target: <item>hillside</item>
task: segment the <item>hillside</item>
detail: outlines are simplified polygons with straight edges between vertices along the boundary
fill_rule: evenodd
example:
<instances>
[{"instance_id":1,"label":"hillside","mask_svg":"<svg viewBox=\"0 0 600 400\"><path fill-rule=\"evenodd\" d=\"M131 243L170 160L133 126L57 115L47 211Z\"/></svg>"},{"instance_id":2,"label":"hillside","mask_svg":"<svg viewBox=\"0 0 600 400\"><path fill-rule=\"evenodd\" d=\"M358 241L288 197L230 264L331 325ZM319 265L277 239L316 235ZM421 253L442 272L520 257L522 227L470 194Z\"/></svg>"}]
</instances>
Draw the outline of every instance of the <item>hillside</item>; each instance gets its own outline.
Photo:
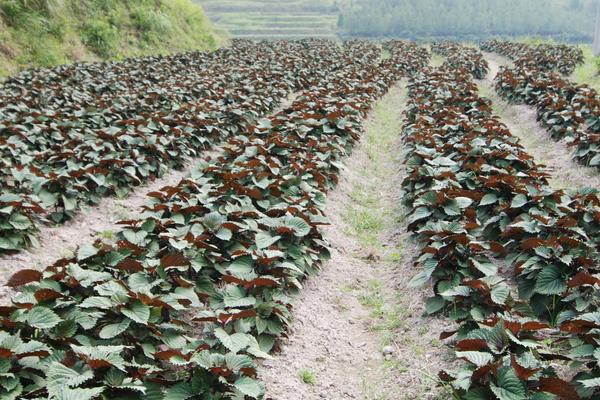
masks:
<instances>
[{"instance_id":1,"label":"hillside","mask_svg":"<svg viewBox=\"0 0 600 400\"><path fill-rule=\"evenodd\" d=\"M189 0L0 0L0 75L7 76L27 67L50 66L79 61L92 61L106 59L122 59L126 57L168 53L196 49L215 49L222 40L213 30L201 7Z\"/></svg>"},{"instance_id":2,"label":"hillside","mask_svg":"<svg viewBox=\"0 0 600 400\"><path fill-rule=\"evenodd\" d=\"M195 0L203 6L211 20L219 27L227 30L233 37L255 39L289 39L307 37L314 37L335 38L337 34L337 27L338 13L335 1L331 0L320 1L316 0L292 0L283 2L276 0Z\"/></svg>"}]
</instances>

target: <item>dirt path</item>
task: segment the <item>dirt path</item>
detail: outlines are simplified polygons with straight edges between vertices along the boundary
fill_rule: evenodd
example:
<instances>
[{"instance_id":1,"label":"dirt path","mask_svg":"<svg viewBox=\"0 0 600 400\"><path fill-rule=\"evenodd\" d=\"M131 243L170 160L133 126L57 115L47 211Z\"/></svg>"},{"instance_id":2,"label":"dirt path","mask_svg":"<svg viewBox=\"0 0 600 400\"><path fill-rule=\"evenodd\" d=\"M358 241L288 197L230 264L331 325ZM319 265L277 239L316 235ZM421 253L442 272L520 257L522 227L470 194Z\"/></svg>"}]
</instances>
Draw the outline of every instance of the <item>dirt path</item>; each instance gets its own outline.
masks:
<instances>
[{"instance_id":1,"label":"dirt path","mask_svg":"<svg viewBox=\"0 0 600 400\"><path fill-rule=\"evenodd\" d=\"M437 338L441 331L449 328L444 318L439 319L423 317L426 292L408 287L408 282L419 270L412 264L417 251L403 221L404 211L401 206L400 184L405 174L401 158L402 151L399 134L407 91L402 85L394 88L376 106L367 123L367 133L346 164L348 169L342 174L339 187L328 195L326 212L332 223L325 231L332 248L332 259L324 265L320 275L310 278L295 303L290 338L282 344L282 351L264 363L259 372L267 387L267 399L282 400L341 399L382 400L421 399L446 399L450 396L437 387L435 380L439 369L447 365L452 358L447 349Z\"/></svg>"},{"instance_id":2,"label":"dirt path","mask_svg":"<svg viewBox=\"0 0 600 400\"><path fill-rule=\"evenodd\" d=\"M600 175L597 170L583 166L572 160L572 151L564 141L555 142L544 128L536 121L536 108L526 105L513 105L501 98L496 92L493 85L493 80L501 65L510 65L510 60L492 53L484 53L489 64L491 72L485 80L477 81L481 94L492 100L495 112L508 127L513 135L517 136L528 153L533 156L536 161L546 166L548 171L551 175L550 184L554 189L591 187L600 189Z\"/></svg>"}]
</instances>

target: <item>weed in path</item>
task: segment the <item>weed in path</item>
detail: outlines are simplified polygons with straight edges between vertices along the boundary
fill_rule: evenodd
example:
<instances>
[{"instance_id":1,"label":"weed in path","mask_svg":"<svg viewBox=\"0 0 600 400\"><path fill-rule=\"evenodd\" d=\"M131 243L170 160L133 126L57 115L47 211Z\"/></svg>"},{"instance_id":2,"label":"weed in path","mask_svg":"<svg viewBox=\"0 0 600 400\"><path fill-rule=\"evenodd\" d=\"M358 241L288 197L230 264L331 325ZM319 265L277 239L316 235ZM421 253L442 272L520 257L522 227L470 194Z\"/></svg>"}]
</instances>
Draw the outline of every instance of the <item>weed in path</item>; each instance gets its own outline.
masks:
<instances>
[{"instance_id":1,"label":"weed in path","mask_svg":"<svg viewBox=\"0 0 600 400\"><path fill-rule=\"evenodd\" d=\"M300 378L304 383L312 386L316 385L317 381L317 378L315 373L307 369L301 369L298 374Z\"/></svg>"}]
</instances>

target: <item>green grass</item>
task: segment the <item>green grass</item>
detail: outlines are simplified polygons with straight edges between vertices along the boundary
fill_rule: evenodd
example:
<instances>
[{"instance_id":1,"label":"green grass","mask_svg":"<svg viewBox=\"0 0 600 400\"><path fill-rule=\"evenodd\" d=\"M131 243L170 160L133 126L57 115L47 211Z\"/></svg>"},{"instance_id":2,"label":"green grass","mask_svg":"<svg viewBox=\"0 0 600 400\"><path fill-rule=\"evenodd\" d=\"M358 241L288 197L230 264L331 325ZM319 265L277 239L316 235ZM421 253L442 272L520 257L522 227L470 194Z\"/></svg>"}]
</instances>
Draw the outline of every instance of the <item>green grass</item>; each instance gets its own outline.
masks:
<instances>
[{"instance_id":1,"label":"green grass","mask_svg":"<svg viewBox=\"0 0 600 400\"><path fill-rule=\"evenodd\" d=\"M114 237L114 232L110 230L107 230L100 232L100 237L107 240L112 240Z\"/></svg>"},{"instance_id":2,"label":"green grass","mask_svg":"<svg viewBox=\"0 0 600 400\"><path fill-rule=\"evenodd\" d=\"M599 72L600 68L600 57L594 57L593 55L591 46L585 45L581 47L585 56L585 63L577 68L571 76L570 79L578 83L584 83L589 85L598 91L600 91L600 76Z\"/></svg>"},{"instance_id":3,"label":"green grass","mask_svg":"<svg viewBox=\"0 0 600 400\"><path fill-rule=\"evenodd\" d=\"M170 53L192 50L208 50L216 48L225 41L214 32L202 9L188 0L0 0L0 75L13 74L26 67L51 66L77 61L92 61L104 59L122 59L128 57Z\"/></svg>"},{"instance_id":4,"label":"green grass","mask_svg":"<svg viewBox=\"0 0 600 400\"><path fill-rule=\"evenodd\" d=\"M307 369L300 369L298 373L299 378L306 384L313 386L316 385L317 381L317 377L315 373Z\"/></svg>"}]
</instances>

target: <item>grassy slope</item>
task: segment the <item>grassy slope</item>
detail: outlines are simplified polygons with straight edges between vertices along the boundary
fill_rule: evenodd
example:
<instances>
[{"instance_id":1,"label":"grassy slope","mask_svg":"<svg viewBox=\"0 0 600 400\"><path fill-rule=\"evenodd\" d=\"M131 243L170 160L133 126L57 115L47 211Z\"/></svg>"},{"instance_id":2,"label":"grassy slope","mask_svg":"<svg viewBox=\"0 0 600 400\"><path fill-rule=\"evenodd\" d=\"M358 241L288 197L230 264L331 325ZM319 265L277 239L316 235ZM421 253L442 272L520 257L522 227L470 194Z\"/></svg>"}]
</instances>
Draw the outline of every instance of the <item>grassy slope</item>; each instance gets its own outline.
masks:
<instances>
[{"instance_id":1,"label":"grassy slope","mask_svg":"<svg viewBox=\"0 0 600 400\"><path fill-rule=\"evenodd\" d=\"M592 49L590 45L581 46L584 52L585 58L585 63L576 69L571 77L571 79L579 83L585 83L589 85L598 91L600 91L599 58L593 56Z\"/></svg>"},{"instance_id":2,"label":"grassy slope","mask_svg":"<svg viewBox=\"0 0 600 400\"><path fill-rule=\"evenodd\" d=\"M190 0L0 0L0 76L13 74L24 68L39 66L51 66L78 61L92 61L104 59L121 59L127 57L168 53L196 49L205 50L217 48L223 40L212 28L202 9Z\"/></svg>"}]
</instances>

